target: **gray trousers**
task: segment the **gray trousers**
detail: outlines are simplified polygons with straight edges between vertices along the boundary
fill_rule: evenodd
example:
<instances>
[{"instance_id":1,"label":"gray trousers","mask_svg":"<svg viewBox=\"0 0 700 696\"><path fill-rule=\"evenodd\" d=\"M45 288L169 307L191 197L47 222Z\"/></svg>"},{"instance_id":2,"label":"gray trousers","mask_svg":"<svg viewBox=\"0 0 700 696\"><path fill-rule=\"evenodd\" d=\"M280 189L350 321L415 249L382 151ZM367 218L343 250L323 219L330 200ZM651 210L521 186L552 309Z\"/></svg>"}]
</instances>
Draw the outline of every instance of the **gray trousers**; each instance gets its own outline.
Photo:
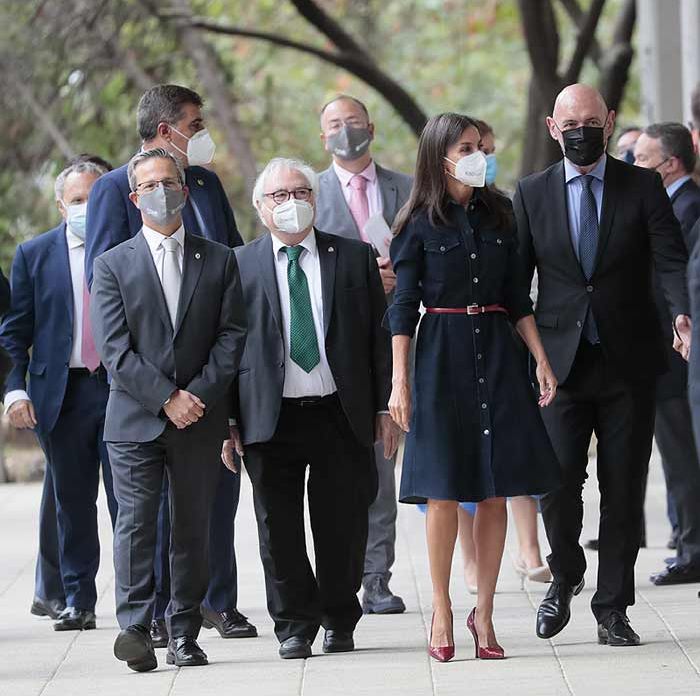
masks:
<instances>
[{"instance_id":1,"label":"gray trousers","mask_svg":"<svg viewBox=\"0 0 700 696\"><path fill-rule=\"evenodd\" d=\"M395 476L395 468L396 460L395 456L388 460L383 457L383 444L379 441L375 446L375 456L378 479L378 491L376 499L369 508L368 535L364 568L364 575L382 574L388 580L391 575L390 571L395 559L395 551L397 504Z\"/></svg>"},{"instance_id":2,"label":"gray trousers","mask_svg":"<svg viewBox=\"0 0 700 696\"><path fill-rule=\"evenodd\" d=\"M657 402L655 431L656 441L661 457L668 491L675 505L678 518L678 537L677 556L678 562L700 568L700 466L693 433L691 415L688 400L685 396L667 399Z\"/></svg>"}]
</instances>

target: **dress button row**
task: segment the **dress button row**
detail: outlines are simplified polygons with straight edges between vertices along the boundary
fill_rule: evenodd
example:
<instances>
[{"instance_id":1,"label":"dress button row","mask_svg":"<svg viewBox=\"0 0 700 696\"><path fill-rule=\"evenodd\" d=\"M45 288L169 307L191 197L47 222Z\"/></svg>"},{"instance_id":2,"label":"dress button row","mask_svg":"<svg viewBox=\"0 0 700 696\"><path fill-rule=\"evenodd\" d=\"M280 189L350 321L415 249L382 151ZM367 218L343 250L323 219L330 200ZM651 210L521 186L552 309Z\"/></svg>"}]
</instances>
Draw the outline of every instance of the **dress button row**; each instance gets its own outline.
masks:
<instances>
[{"instance_id":1,"label":"dress button row","mask_svg":"<svg viewBox=\"0 0 700 696\"><path fill-rule=\"evenodd\" d=\"M479 281L478 277L474 277L473 280L474 283L478 283Z\"/></svg>"},{"instance_id":2,"label":"dress button row","mask_svg":"<svg viewBox=\"0 0 700 696\"><path fill-rule=\"evenodd\" d=\"M440 251L443 252L445 251L445 246L440 246Z\"/></svg>"},{"instance_id":3,"label":"dress button row","mask_svg":"<svg viewBox=\"0 0 700 696\"><path fill-rule=\"evenodd\" d=\"M479 334L480 333L480 329L478 328L476 328L475 331L476 334Z\"/></svg>"},{"instance_id":4,"label":"dress button row","mask_svg":"<svg viewBox=\"0 0 700 696\"><path fill-rule=\"evenodd\" d=\"M479 378L479 383L482 384L486 381L485 380L482 376L482 378Z\"/></svg>"},{"instance_id":5,"label":"dress button row","mask_svg":"<svg viewBox=\"0 0 700 696\"><path fill-rule=\"evenodd\" d=\"M475 259L477 258L477 254L475 253L471 253L471 256L470 254L471 259Z\"/></svg>"},{"instance_id":6,"label":"dress button row","mask_svg":"<svg viewBox=\"0 0 700 696\"><path fill-rule=\"evenodd\" d=\"M482 409L486 409L487 408L487 404L486 403L482 403L481 406Z\"/></svg>"},{"instance_id":7,"label":"dress button row","mask_svg":"<svg viewBox=\"0 0 700 696\"><path fill-rule=\"evenodd\" d=\"M483 432L484 435L488 435L490 434L490 430L489 429L485 429Z\"/></svg>"}]
</instances>

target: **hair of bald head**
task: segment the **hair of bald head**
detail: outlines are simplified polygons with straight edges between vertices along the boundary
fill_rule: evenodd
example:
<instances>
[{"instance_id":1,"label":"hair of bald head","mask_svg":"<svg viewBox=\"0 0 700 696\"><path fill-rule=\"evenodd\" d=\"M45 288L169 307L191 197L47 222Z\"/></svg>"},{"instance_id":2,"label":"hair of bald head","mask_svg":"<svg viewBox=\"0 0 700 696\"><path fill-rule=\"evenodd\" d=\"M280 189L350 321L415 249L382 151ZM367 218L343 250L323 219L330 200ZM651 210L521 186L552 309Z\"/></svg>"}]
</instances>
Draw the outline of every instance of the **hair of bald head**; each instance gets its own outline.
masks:
<instances>
[{"instance_id":1,"label":"hair of bald head","mask_svg":"<svg viewBox=\"0 0 700 696\"><path fill-rule=\"evenodd\" d=\"M607 105L601 94L594 88L588 85L578 83L567 86L560 92L555 101L553 113L555 120L557 120L557 116L563 109L570 110L579 107L583 104L589 106L596 101L600 115L603 120L607 117L608 111Z\"/></svg>"}]
</instances>

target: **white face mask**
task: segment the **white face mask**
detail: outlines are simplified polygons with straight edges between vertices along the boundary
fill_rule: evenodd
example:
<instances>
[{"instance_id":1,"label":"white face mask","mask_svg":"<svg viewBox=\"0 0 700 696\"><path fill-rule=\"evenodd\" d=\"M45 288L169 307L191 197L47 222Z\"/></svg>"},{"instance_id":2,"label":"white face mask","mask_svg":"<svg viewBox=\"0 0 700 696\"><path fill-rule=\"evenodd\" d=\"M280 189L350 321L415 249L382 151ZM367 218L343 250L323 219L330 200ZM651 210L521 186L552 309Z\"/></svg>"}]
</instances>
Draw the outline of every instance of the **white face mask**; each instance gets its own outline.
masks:
<instances>
[{"instance_id":1,"label":"white face mask","mask_svg":"<svg viewBox=\"0 0 700 696\"><path fill-rule=\"evenodd\" d=\"M452 176L463 184L473 187L483 187L485 183L487 164L486 156L480 151L476 151L461 158L455 163L447 157L443 158L455 166L455 172Z\"/></svg>"},{"instance_id":2,"label":"white face mask","mask_svg":"<svg viewBox=\"0 0 700 696\"><path fill-rule=\"evenodd\" d=\"M202 129L189 138L171 125L172 130L188 140L187 153L176 146L173 141L172 145L181 153L187 156L189 166L207 165L212 162L216 148L216 146L207 129Z\"/></svg>"},{"instance_id":3,"label":"white face mask","mask_svg":"<svg viewBox=\"0 0 700 696\"><path fill-rule=\"evenodd\" d=\"M290 200L274 208L272 212L272 218L275 225L279 231L291 234L297 234L307 229L312 223L314 216L314 208L309 202L290 198Z\"/></svg>"},{"instance_id":4,"label":"white face mask","mask_svg":"<svg viewBox=\"0 0 700 696\"><path fill-rule=\"evenodd\" d=\"M66 221L70 232L82 240L85 240L86 230L86 218L87 202L80 204L67 205L63 203L64 208L67 214Z\"/></svg>"}]
</instances>

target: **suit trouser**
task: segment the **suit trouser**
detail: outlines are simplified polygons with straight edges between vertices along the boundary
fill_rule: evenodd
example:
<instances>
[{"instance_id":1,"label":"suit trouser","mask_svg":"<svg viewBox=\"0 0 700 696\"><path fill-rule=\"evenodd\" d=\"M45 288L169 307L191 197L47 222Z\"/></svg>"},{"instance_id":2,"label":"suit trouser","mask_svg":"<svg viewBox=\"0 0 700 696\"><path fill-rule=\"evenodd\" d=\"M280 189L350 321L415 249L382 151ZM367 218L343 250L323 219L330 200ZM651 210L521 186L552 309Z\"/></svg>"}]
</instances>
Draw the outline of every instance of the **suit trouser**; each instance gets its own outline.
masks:
<instances>
[{"instance_id":1,"label":"suit trouser","mask_svg":"<svg viewBox=\"0 0 700 696\"><path fill-rule=\"evenodd\" d=\"M684 396L658 401L656 408L656 441L662 457L668 492L674 504L678 520L678 535L677 558L679 562L700 568L700 463L696 449L692 428L692 421L688 399Z\"/></svg>"},{"instance_id":2,"label":"suit trouser","mask_svg":"<svg viewBox=\"0 0 700 696\"><path fill-rule=\"evenodd\" d=\"M397 503L395 473L395 456L387 460L383 455L383 442L377 442L374 447L375 459L378 477L378 489L377 496L369 508L368 523L368 535L364 568L364 575L371 575L380 574L389 579L391 575L390 571L395 559L396 522L397 516Z\"/></svg>"},{"instance_id":3,"label":"suit trouser","mask_svg":"<svg viewBox=\"0 0 700 696\"><path fill-rule=\"evenodd\" d=\"M209 564L209 584L204 603L208 608L220 612L236 608L238 603L237 588L237 568L234 542L235 520L240 494L240 474L232 472L223 465L219 459L219 479L211 512ZM168 494L168 482L166 477L164 482L159 511L155 569L156 598L153 616L156 620L163 618L170 598L169 545L171 533Z\"/></svg>"},{"instance_id":4,"label":"suit trouser","mask_svg":"<svg viewBox=\"0 0 700 696\"><path fill-rule=\"evenodd\" d=\"M94 610L97 597L95 580L100 558L96 501L98 493L100 464L109 508L112 519L116 519L116 502L113 495L111 471L106 448L102 438L106 403L109 389L103 375L70 370L62 407L52 432L38 436L47 459L46 493L53 487L53 510L48 500L42 506L42 535L48 543L56 540L63 588L67 605L87 610ZM38 566L43 568L42 557L52 557L53 551L41 546ZM56 525L56 534L43 528L50 524Z\"/></svg>"},{"instance_id":5,"label":"suit trouser","mask_svg":"<svg viewBox=\"0 0 700 696\"><path fill-rule=\"evenodd\" d=\"M47 462L44 477L39 516L39 544L35 572L35 596L48 600L59 600L65 604L65 594L60 565L58 535L58 529L53 478Z\"/></svg>"},{"instance_id":6,"label":"suit trouser","mask_svg":"<svg viewBox=\"0 0 700 696\"><path fill-rule=\"evenodd\" d=\"M301 636L313 640L319 627L352 632L363 613L356 595L361 585L367 536L368 507L377 492L372 449L361 444L354 435L337 398L333 395L316 406L299 406L284 399L276 432L269 442L246 445L244 461L253 486L261 556L265 573L268 609L274 622L276 635L281 642L292 636ZM316 564L315 577L306 551L304 516L304 490L308 465L308 500Z\"/></svg>"},{"instance_id":7,"label":"suit trouser","mask_svg":"<svg viewBox=\"0 0 700 696\"><path fill-rule=\"evenodd\" d=\"M597 590L592 599L592 611L600 623L612 610L624 610L634 603L634 568L639 548L645 484L651 450L654 425L654 381L632 385L622 380L604 356L602 348L582 341L569 376L559 388L552 404L541 412L562 470L563 482L559 489L544 496L541 503L543 517L552 552L547 559L556 581L575 586L582 578L586 568L585 556L579 542L583 517L582 487L587 476L587 454L592 433L597 435L597 470L600 493L599 558Z\"/></svg>"},{"instance_id":8,"label":"suit trouser","mask_svg":"<svg viewBox=\"0 0 700 696\"><path fill-rule=\"evenodd\" d=\"M112 442L108 443L113 472L114 486L119 508L114 540L115 587L117 616L121 628L135 624L148 626L152 618L155 595L154 563L156 550L157 519L165 475L169 480L171 529L170 556L171 598L165 615L169 633L173 638L185 635L196 637L201 627L200 606L207 591L210 511L218 478L219 464L216 459L221 447L220 438L212 436L211 431L193 426L181 431L169 424L156 440L144 443Z\"/></svg>"}]
</instances>

